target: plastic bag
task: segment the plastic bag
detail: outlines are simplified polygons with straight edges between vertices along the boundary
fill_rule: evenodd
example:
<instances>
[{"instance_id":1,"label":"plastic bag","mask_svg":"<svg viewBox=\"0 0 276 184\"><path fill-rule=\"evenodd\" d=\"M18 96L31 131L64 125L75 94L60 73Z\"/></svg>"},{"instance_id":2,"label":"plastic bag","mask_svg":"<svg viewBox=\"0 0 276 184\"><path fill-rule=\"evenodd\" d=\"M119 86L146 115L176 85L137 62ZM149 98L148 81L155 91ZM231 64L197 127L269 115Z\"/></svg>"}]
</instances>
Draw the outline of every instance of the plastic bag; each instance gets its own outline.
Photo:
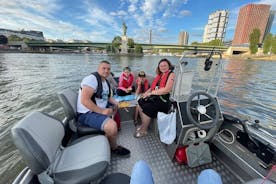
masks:
<instances>
[{"instance_id":1,"label":"plastic bag","mask_svg":"<svg viewBox=\"0 0 276 184\"><path fill-rule=\"evenodd\" d=\"M157 119L159 134L161 142L165 143L166 144L171 144L174 140L176 137L176 112L174 111L168 114L162 112L158 112L157 117Z\"/></svg>"}]
</instances>

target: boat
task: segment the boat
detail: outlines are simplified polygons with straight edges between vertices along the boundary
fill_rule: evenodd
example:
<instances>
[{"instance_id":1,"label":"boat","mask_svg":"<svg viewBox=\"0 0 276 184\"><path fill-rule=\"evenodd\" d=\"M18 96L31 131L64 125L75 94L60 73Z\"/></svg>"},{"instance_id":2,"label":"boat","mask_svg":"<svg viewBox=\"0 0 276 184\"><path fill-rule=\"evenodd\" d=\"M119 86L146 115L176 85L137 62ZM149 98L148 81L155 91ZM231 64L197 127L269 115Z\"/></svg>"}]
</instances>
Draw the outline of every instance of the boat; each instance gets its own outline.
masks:
<instances>
[{"instance_id":1,"label":"boat","mask_svg":"<svg viewBox=\"0 0 276 184\"><path fill-rule=\"evenodd\" d=\"M12 129L13 139L27 165L15 179L12 184L49 183L85 183L89 178L89 183L115 183L121 178L120 183L129 183L132 175L132 169L137 161L144 160L151 170L154 183L163 184L197 183L197 178L201 171L208 169L212 169L219 173L224 184L242 183L261 184L276 183L276 130L264 128L259 121L251 122L226 113L222 112L217 94L220 86L220 80L223 73L223 65L220 51L212 50L208 51L199 51L184 53L175 67L176 80L171 94L172 110L176 114L175 129L175 137L168 143L161 142L158 120L152 120L148 135L139 139L132 137L135 130L133 117L137 103L135 99L122 100L119 110L121 121L121 129L119 133L118 142L131 150L131 155L128 159L111 155L102 132L79 124L76 120L76 106L77 94L75 90L69 89L57 94L64 108L65 118L62 122L44 113L38 112L33 112L18 123ZM64 151L84 140L90 143L77 149L80 154L87 150L87 146L91 147L92 152L102 153L102 157L98 161L98 166L92 159L89 172L81 163L76 169L84 170L73 174L69 172L61 176L53 170L61 164L65 165L61 156ZM59 158L52 163L46 160L48 155L36 149L37 140L35 139L18 142L18 138L22 137L22 127L25 128L36 123L41 134L48 131L46 139L52 140L56 135L62 143L56 143L55 149L60 150L58 155L51 153L52 157ZM189 55L198 55L202 57L205 53L205 58L197 65L184 56ZM47 130L48 121L56 126L62 133ZM80 155L71 153L71 161ZM100 146L95 144L95 139L101 142ZM45 166L38 165L45 162L49 163ZM64 126L64 131L60 126ZM43 126L47 126L42 131Z\"/></svg>"}]
</instances>

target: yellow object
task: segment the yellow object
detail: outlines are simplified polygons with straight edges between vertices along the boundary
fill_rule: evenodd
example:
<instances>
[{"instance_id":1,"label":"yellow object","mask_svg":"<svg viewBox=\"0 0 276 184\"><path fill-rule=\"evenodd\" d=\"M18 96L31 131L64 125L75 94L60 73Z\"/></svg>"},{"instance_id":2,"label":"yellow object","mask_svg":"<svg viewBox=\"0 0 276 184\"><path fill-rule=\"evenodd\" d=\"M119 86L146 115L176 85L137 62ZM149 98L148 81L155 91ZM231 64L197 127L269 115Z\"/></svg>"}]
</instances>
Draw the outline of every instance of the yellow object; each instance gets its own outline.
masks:
<instances>
[{"instance_id":1,"label":"yellow object","mask_svg":"<svg viewBox=\"0 0 276 184\"><path fill-rule=\"evenodd\" d=\"M119 102L119 106L118 104L119 108L123 108L131 106L130 105L130 103L125 101L121 102Z\"/></svg>"}]
</instances>

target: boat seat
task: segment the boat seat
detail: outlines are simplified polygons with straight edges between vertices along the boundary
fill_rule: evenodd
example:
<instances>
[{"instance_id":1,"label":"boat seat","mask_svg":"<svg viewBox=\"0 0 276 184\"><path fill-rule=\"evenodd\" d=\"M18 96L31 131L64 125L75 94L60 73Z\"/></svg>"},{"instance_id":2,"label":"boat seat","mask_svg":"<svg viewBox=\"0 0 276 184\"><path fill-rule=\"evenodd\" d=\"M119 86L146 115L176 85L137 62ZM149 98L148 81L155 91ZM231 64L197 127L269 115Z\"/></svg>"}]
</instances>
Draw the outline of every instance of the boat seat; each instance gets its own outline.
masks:
<instances>
[{"instance_id":1,"label":"boat seat","mask_svg":"<svg viewBox=\"0 0 276 184\"><path fill-rule=\"evenodd\" d=\"M56 183L60 184L75 183L88 183L92 181L95 181L104 175L110 161L110 148L109 143L106 137L102 135L86 136L78 139L66 147L62 147L61 144L63 138L65 134L64 124L60 121L46 114L39 112L33 112L18 122L11 130L13 141L16 146L19 150L28 167L30 168L32 172L38 176L40 183Z\"/></svg>"},{"instance_id":2,"label":"boat seat","mask_svg":"<svg viewBox=\"0 0 276 184\"><path fill-rule=\"evenodd\" d=\"M61 102L66 116L69 121L69 126L72 131L78 134L78 136L80 136L92 134L104 134L104 132L100 130L93 128L90 127L82 124L77 121L77 104L78 96L77 92L76 92L71 89L67 89L57 94L60 101Z\"/></svg>"}]
</instances>

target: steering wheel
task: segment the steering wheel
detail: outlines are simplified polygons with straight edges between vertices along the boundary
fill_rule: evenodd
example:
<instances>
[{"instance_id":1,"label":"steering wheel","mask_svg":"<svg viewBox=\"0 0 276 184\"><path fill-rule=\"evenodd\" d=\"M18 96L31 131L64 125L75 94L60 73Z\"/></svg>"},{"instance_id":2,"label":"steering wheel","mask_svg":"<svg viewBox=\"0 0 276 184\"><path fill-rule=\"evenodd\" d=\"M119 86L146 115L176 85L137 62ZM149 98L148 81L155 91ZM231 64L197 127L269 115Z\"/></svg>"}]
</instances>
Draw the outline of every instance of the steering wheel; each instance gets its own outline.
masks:
<instances>
[{"instance_id":1,"label":"steering wheel","mask_svg":"<svg viewBox=\"0 0 276 184\"><path fill-rule=\"evenodd\" d=\"M187 115L189 120L200 129L208 130L214 127L218 122L220 113L218 104L214 98L210 95L207 93L203 91L199 91L192 94L188 99L186 106ZM202 124L203 121L211 121L210 123L206 123ZM205 104L202 104L203 100L204 99ZM206 103L206 99L208 103L207 105ZM201 98L204 97L206 98Z\"/></svg>"}]
</instances>

